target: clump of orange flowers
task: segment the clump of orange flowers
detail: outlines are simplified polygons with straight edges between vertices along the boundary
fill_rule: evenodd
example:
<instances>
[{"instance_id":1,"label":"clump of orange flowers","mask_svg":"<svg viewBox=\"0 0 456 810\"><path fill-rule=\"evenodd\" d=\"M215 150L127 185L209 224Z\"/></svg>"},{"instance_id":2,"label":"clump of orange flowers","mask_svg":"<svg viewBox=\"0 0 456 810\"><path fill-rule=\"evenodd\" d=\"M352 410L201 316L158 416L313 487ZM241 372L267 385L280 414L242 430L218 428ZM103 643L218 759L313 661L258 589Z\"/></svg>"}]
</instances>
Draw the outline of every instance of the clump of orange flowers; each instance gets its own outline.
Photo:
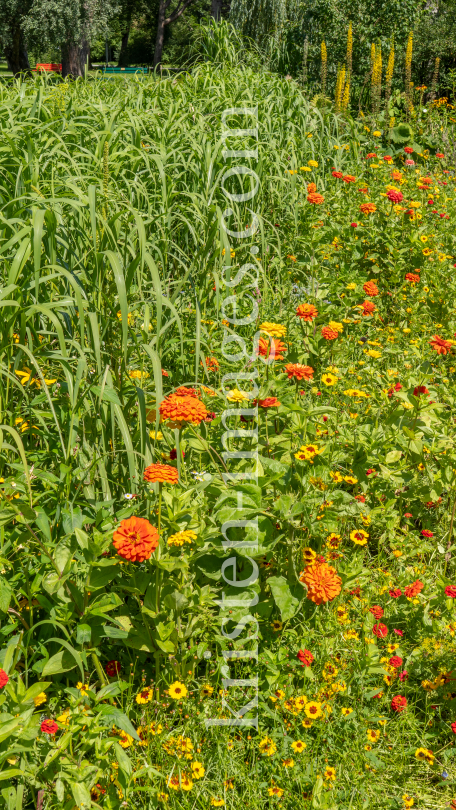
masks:
<instances>
[{"instance_id":1,"label":"clump of orange flowers","mask_svg":"<svg viewBox=\"0 0 456 810\"><path fill-rule=\"evenodd\" d=\"M307 322L310 322L315 319L318 315L318 311L316 307L311 304L307 303L305 304L301 304L297 307L296 311L296 315L303 320Z\"/></svg>"},{"instance_id":2,"label":"clump of orange flowers","mask_svg":"<svg viewBox=\"0 0 456 810\"><path fill-rule=\"evenodd\" d=\"M362 304L363 312L363 316L367 316L372 315L375 310L376 310L376 306L370 301L365 300Z\"/></svg>"},{"instance_id":3,"label":"clump of orange flowers","mask_svg":"<svg viewBox=\"0 0 456 810\"><path fill-rule=\"evenodd\" d=\"M446 340L442 338L438 335L434 335L430 341L430 346L440 355L445 355L451 351L452 341Z\"/></svg>"},{"instance_id":4,"label":"clump of orange flowers","mask_svg":"<svg viewBox=\"0 0 456 810\"><path fill-rule=\"evenodd\" d=\"M157 529L145 519L133 516L127 519L122 520L118 529L116 529L113 535L113 543L119 555L125 559L135 562L142 562L149 559L158 546L159 536Z\"/></svg>"},{"instance_id":5,"label":"clump of orange flowers","mask_svg":"<svg viewBox=\"0 0 456 810\"><path fill-rule=\"evenodd\" d=\"M175 393L170 395L160 404L159 409L160 415L163 420L174 422L178 428L187 422L198 425L208 416L208 412L204 404L200 401L196 392L192 389L178 389ZM192 391L192 393L181 394L182 391Z\"/></svg>"},{"instance_id":6,"label":"clump of orange flowers","mask_svg":"<svg viewBox=\"0 0 456 810\"><path fill-rule=\"evenodd\" d=\"M378 295L379 295L379 289L375 282L376 281L370 280L372 281L368 281L363 284L363 289L367 296L374 297Z\"/></svg>"},{"instance_id":7,"label":"clump of orange flowers","mask_svg":"<svg viewBox=\"0 0 456 810\"><path fill-rule=\"evenodd\" d=\"M377 210L377 206L373 203L369 202L367 203L362 203L360 206L360 212L366 215L373 213Z\"/></svg>"},{"instance_id":8,"label":"clump of orange flowers","mask_svg":"<svg viewBox=\"0 0 456 810\"><path fill-rule=\"evenodd\" d=\"M178 470L175 468L169 465L159 463L155 463L146 467L143 476L144 480L150 483L155 483L157 482L162 483L177 484L178 480Z\"/></svg>"},{"instance_id":9,"label":"clump of orange flowers","mask_svg":"<svg viewBox=\"0 0 456 810\"><path fill-rule=\"evenodd\" d=\"M260 337L258 347L257 354L265 357L270 360L273 354L273 359L277 361L283 361L282 353L287 351L287 345L283 343L280 339L271 339L271 346L268 339Z\"/></svg>"},{"instance_id":10,"label":"clump of orange flowers","mask_svg":"<svg viewBox=\"0 0 456 810\"><path fill-rule=\"evenodd\" d=\"M299 578L302 583L307 586L307 598L318 605L331 601L341 593L342 581L336 570L325 562L317 561L305 567Z\"/></svg>"},{"instance_id":11,"label":"clump of orange flowers","mask_svg":"<svg viewBox=\"0 0 456 810\"><path fill-rule=\"evenodd\" d=\"M315 193L317 190L316 184L312 182L308 184L307 185L307 190L308 194Z\"/></svg>"},{"instance_id":12,"label":"clump of orange flowers","mask_svg":"<svg viewBox=\"0 0 456 810\"><path fill-rule=\"evenodd\" d=\"M313 193L309 193L307 197L307 201L311 204L313 204L318 205L323 203L324 202L324 198L321 194L314 192Z\"/></svg>"},{"instance_id":13,"label":"clump of orange flowers","mask_svg":"<svg viewBox=\"0 0 456 810\"><path fill-rule=\"evenodd\" d=\"M289 379L295 378L298 380L312 380L314 373L314 369L306 365L298 364L292 364L290 363L285 366L284 371L287 375Z\"/></svg>"},{"instance_id":14,"label":"clump of orange flowers","mask_svg":"<svg viewBox=\"0 0 456 810\"><path fill-rule=\"evenodd\" d=\"M322 328L321 333L324 339L329 340L334 340L338 338L339 336L339 332L335 329L329 326L326 326Z\"/></svg>"}]
</instances>

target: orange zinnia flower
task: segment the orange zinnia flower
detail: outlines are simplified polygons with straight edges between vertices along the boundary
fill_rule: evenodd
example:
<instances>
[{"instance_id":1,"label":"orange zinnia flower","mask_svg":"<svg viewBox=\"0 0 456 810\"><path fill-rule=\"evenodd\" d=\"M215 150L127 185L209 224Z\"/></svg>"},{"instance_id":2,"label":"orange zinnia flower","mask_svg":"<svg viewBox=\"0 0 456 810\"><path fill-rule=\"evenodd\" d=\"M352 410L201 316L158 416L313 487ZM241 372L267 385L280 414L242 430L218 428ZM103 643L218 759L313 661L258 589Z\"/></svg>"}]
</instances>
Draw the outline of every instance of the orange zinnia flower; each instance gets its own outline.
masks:
<instances>
[{"instance_id":1,"label":"orange zinnia flower","mask_svg":"<svg viewBox=\"0 0 456 810\"><path fill-rule=\"evenodd\" d=\"M176 484L178 481L178 473L177 469L169 465L158 463L150 464L145 470L143 476L145 481L152 483L158 482L163 483Z\"/></svg>"},{"instance_id":2,"label":"orange zinnia flower","mask_svg":"<svg viewBox=\"0 0 456 810\"><path fill-rule=\"evenodd\" d=\"M170 394L161 404L159 408L160 415L164 421L172 421L179 425L186 422L198 425L208 416L208 412L204 404L194 395L184 395Z\"/></svg>"},{"instance_id":3,"label":"orange zinnia flower","mask_svg":"<svg viewBox=\"0 0 456 810\"><path fill-rule=\"evenodd\" d=\"M155 549L157 548L159 536L156 528L150 524L148 520L134 516L121 521L119 528L113 533L113 543L119 555L124 558L136 562L141 562L150 558Z\"/></svg>"},{"instance_id":4,"label":"orange zinnia flower","mask_svg":"<svg viewBox=\"0 0 456 810\"><path fill-rule=\"evenodd\" d=\"M416 580L416 581L412 583L408 586L406 586L404 592L406 597L410 598L414 598L421 592L424 587L424 585L420 580Z\"/></svg>"},{"instance_id":5,"label":"orange zinnia flower","mask_svg":"<svg viewBox=\"0 0 456 810\"><path fill-rule=\"evenodd\" d=\"M285 358L280 354L287 351L287 346L279 339L272 339L270 348L269 340L265 338L259 337L259 343L257 353L269 359L273 351L274 355L274 360L281 361Z\"/></svg>"},{"instance_id":6,"label":"orange zinnia flower","mask_svg":"<svg viewBox=\"0 0 456 810\"><path fill-rule=\"evenodd\" d=\"M271 407L279 407L281 403L280 402L276 397L268 397L266 398L258 401L258 405L262 408L267 409Z\"/></svg>"},{"instance_id":7,"label":"orange zinnia flower","mask_svg":"<svg viewBox=\"0 0 456 810\"><path fill-rule=\"evenodd\" d=\"M360 205L360 210L363 214L368 215L375 212L377 210L377 206L373 203L368 202L370 203L364 203Z\"/></svg>"},{"instance_id":8,"label":"orange zinnia flower","mask_svg":"<svg viewBox=\"0 0 456 810\"><path fill-rule=\"evenodd\" d=\"M408 272L405 277L405 279L413 283L419 283L420 281L420 277L421 276L416 273L414 273Z\"/></svg>"},{"instance_id":9,"label":"orange zinnia flower","mask_svg":"<svg viewBox=\"0 0 456 810\"><path fill-rule=\"evenodd\" d=\"M308 381L312 379L314 374L314 370L310 367L305 365L299 364L294 364L288 363L285 367L284 371L287 375L289 379L294 377L298 380L306 380Z\"/></svg>"},{"instance_id":10,"label":"orange zinnia flower","mask_svg":"<svg viewBox=\"0 0 456 810\"><path fill-rule=\"evenodd\" d=\"M434 335L430 341L431 346L440 356L441 354L445 355L450 352L452 346L452 342L447 340L442 339L439 335Z\"/></svg>"},{"instance_id":11,"label":"orange zinnia flower","mask_svg":"<svg viewBox=\"0 0 456 810\"><path fill-rule=\"evenodd\" d=\"M218 360L214 357L207 357L205 358L206 366L208 371L217 371L219 368L219 364Z\"/></svg>"},{"instance_id":12,"label":"orange zinnia flower","mask_svg":"<svg viewBox=\"0 0 456 810\"><path fill-rule=\"evenodd\" d=\"M375 311L376 307L372 302L366 300L362 303L363 311L363 316L367 316L372 314Z\"/></svg>"},{"instance_id":13,"label":"orange zinnia flower","mask_svg":"<svg viewBox=\"0 0 456 810\"><path fill-rule=\"evenodd\" d=\"M316 184L312 182L308 184L307 185L307 190L308 194L315 193L317 189Z\"/></svg>"},{"instance_id":14,"label":"orange zinnia flower","mask_svg":"<svg viewBox=\"0 0 456 810\"><path fill-rule=\"evenodd\" d=\"M316 562L306 567L300 576L300 581L304 583L307 587L307 598L318 605L333 600L341 591L342 581L336 570L326 563Z\"/></svg>"},{"instance_id":15,"label":"orange zinnia flower","mask_svg":"<svg viewBox=\"0 0 456 810\"><path fill-rule=\"evenodd\" d=\"M317 204L315 205L321 204L324 202L324 198L321 194L317 193L309 193L307 197L307 201L311 204Z\"/></svg>"},{"instance_id":16,"label":"orange zinnia flower","mask_svg":"<svg viewBox=\"0 0 456 810\"><path fill-rule=\"evenodd\" d=\"M200 395L199 390L193 388L189 388L182 386L177 388L175 392L170 396L180 396L180 397L184 396L199 397Z\"/></svg>"},{"instance_id":17,"label":"orange zinnia flower","mask_svg":"<svg viewBox=\"0 0 456 810\"><path fill-rule=\"evenodd\" d=\"M379 293L379 289L374 281L369 281L365 283L364 282L363 289L367 296L368 295L372 297L376 297Z\"/></svg>"},{"instance_id":18,"label":"orange zinnia flower","mask_svg":"<svg viewBox=\"0 0 456 810\"><path fill-rule=\"evenodd\" d=\"M333 340L339 337L339 332L331 327L330 326L326 326L322 328L321 333L323 337L327 340Z\"/></svg>"},{"instance_id":19,"label":"orange zinnia flower","mask_svg":"<svg viewBox=\"0 0 456 810\"><path fill-rule=\"evenodd\" d=\"M344 182L348 183L352 183L356 182L356 177L354 176L348 175L344 175L342 179L343 179Z\"/></svg>"},{"instance_id":20,"label":"orange zinnia flower","mask_svg":"<svg viewBox=\"0 0 456 810\"><path fill-rule=\"evenodd\" d=\"M318 311L315 306L307 303L305 304L301 304L297 307L296 314L297 316L307 322L310 322L315 319L318 315Z\"/></svg>"}]
</instances>

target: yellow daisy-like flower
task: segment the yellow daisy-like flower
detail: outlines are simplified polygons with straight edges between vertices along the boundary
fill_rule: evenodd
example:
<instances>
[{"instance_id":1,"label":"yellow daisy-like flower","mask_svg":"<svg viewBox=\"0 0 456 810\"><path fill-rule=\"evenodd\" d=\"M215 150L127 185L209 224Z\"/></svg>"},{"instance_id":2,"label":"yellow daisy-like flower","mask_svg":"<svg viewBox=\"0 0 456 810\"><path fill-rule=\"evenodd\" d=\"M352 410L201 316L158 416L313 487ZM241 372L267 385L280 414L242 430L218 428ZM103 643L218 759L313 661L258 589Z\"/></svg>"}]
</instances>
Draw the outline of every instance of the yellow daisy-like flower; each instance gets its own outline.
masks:
<instances>
[{"instance_id":1,"label":"yellow daisy-like flower","mask_svg":"<svg viewBox=\"0 0 456 810\"><path fill-rule=\"evenodd\" d=\"M182 683L177 681L170 685L168 692L170 697L176 700L180 700L186 697L188 693L186 686Z\"/></svg>"},{"instance_id":2,"label":"yellow daisy-like flower","mask_svg":"<svg viewBox=\"0 0 456 810\"><path fill-rule=\"evenodd\" d=\"M422 252L424 256L428 256L432 254L432 252L433 252L431 248L424 248Z\"/></svg>"},{"instance_id":3,"label":"yellow daisy-like flower","mask_svg":"<svg viewBox=\"0 0 456 810\"><path fill-rule=\"evenodd\" d=\"M359 636L358 632L352 629L348 630L344 633L344 639L347 640L355 640L355 641L359 640Z\"/></svg>"},{"instance_id":4,"label":"yellow daisy-like flower","mask_svg":"<svg viewBox=\"0 0 456 810\"><path fill-rule=\"evenodd\" d=\"M376 359L380 358L382 355L382 353L376 350L369 350L364 352L366 355Z\"/></svg>"},{"instance_id":5,"label":"yellow daisy-like flower","mask_svg":"<svg viewBox=\"0 0 456 810\"><path fill-rule=\"evenodd\" d=\"M348 484L354 485L355 484L359 481L358 480L356 477L352 476L345 476L343 480Z\"/></svg>"},{"instance_id":6,"label":"yellow daisy-like flower","mask_svg":"<svg viewBox=\"0 0 456 810\"><path fill-rule=\"evenodd\" d=\"M34 705L37 707L41 705L46 702L47 698L45 692L41 692L33 699L34 701Z\"/></svg>"},{"instance_id":7,"label":"yellow daisy-like flower","mask_svg":"<svg viewBox=\"0 0 456 810\"><path fill-rule=\"evenodd\" d=\"M163 730L163 728L162 724L154 722L151 722L149 726L149 733L153 736L157 736L161 734Z\"/></svg>"},{"instance_id":8,"label":"yellow daisy-like flower","mask_svg":"<svg viewBox=\"0 0 456 810\"><path fill-rule=\"evenodd\" d=\"M382 132L377 130L373 132L372 135L376 137L380 137L382 133L380 133Z\"/></svg>"},{"instance_id":9,"label":"yellow daisy-like flower","mask_svg":"<svg viewBox=\"0 0 456 810\"><path fill-rule=\"evenodd\" d=\"M424 748L418 748L415 753L415 757L420 761L424 761L428 763L426 764L432 765L435 759L435 755L429 750Z\"/></svg>"},{"instance_id":10,"label":"yellow daisy-like flower","mask_svg":"<svg viewBox=\"0 0 456 810\"><path fill-rule=\"evenodd\" d=\"M335 768L328 766L327 766L324 772L324 776L326 780L331 781L335 781L336 777L336 772Z\"/></svg>"},{"instance_id":11,"label":"yellow daisy-like flower","mask_svg":"<svg viewBox=\"0 0 456 810\"><path fill-rule=\"evenodd\" d=\"M212 797L211 800L211 806L216 807L221 807L225 805L224 799Z\"/></svg>"},{"instance_id":12,"label":"yellow daisy-like flower","mask_svg":"<svg viewBox=\"0 0 456 810\"><path fill-rule=\"evenodd\" d=\"M87 695L88 693L88 689L89 687L81 682L76 683L76 687L80 692L81 695Z\"/></svg>"},{"instance_id":13,"label":"yellow daisy-like flower","mask_svg":"<svg viewBox=\"0 0 456 810\"><path fill-rule=\"evenodd\" d=\"M283 626L282 622L278 620L275 620L271 622L271 626L275 632L277 632L281 630Z\"/></svg>"},{"instance_id":14,"label":"yellow daisy-like flower","mask_svg":"<svg viewBox=\"0 0 456 810\"><path fill-rule=\"evenodd\" d=\"M350 533L350 539L356 544L362 546L366 545L369 537L369 534L362 530L355 530Z\"/></svg>"},{"instance_id":15,"label":"yellow daisy-like flower","mask_svg":"<svg viewBox=\"0 0 456 810\"><path fill-rule=\"evenodd\" d=\"M302 557L304 561L308 565L309 565L314 561L316 557L316 553L313 549L309 547L305 547L302 551Z\"/></svg>"},{"instance_id":16,"label":"yellow daisy-like flower","mask_svg":"<svg viewBox=\"0 0 456 810\"><path fill-rule=\"evenodd\" d=\"M139 692L135 697L136 703L141 704L147 704L152 700L153 696L153 692L152 688L148 687Z\"/></svg>"},{"instance_id":17,"label":"yellow daisy-like flower","mask_svg":"<svg viewBox=\"0 0 456 810\"><path fill-rule=\"evenodd\" d=\"M283 760L282 759L282 764L286 769L291 768L293 768L295 764L294 760L291 758L287 758Z\"/></svg>"},{"instance_id":18,"label":"yellow daisy-like flower","mask_svg":"<svg viewBox=\"0 0 456 810\"><path fill-rule=\"evenodd\" d=\"M312 720L320 718L322 715L322 703L315 701L309 701L306 705L304 709L305 713L308 718Z\"/></svg>"},{"instance_id":19,"label":"yellow daisy-like flower","mask_svg":"<svg viewBox=\"0 0 456 810\"><path fill-rule=\"evenodd\" d=\"M119 736L119 743L122 748L127 748L131 746L133 742L133 737L126 733L125 731L121 730Z\"/></svg>"},{"instance_id":20,"label":"yellow daisy-like flower","mask_svg":"<svg viewBox=\"0 0 456 810\"><path fill-rule=\"evenodd\" d=\"M333 329L339 333L343 333L343 324L339 322L331 321L329 322L329 326L332 330Z\"/></svg>"},{"instance_id":21,"label":"yellow daisy-like flower","mask_svg":"<svg viewBox=\"0 0 456 810\"><path fill-rule=\"evenodd\" d=\"M150 439L159 441L163 440L163 433L160 431L156 432L155 430L151 430L149 433Z\"/></svg>"},{"instance_id":22,"label":"yellow daisy-like flower","mask_svg":"<svg viewBox=\"0 0 456 810\"><path fill-rule=\"evenodd\" d=\"M307 746L306 743L300 740L298 740L293 742L291 746L292 750L296 753L302 753Z\"/></svg>"},{"instance_id":23,"label":"yellow daisy-like flower","mask_svg":"<svg viewBox=\"0 0 456 810\"><path fill-rule=\"evenodd\" d=\"M275 742L270 738L266 736L266 737L261 740L259 744L259 749L260 753L269 756L273 756L277 749Z\"/></svg>"},{"instance_id":24,"label":"yellow daisy-like flower","mask_svg":"<svg viewBox=\"0 0 456 810\"><path fill-rule=\"evenodd\" d=\"M202 779L205 773L205 769L202 763L195 761L191 763L192 773L194 779Z\"/></svg>"},{"instance_id":25,"label":"yellow daisy-like flower","mask_svg":"<svg viewBox=\"0 0 456 810\"><path fill-rule=\"evenodd\" d=\"M405 808L412 808L415 802L414 798L406 794L402 796L403 803Z\"/></svg>"},{"instance_id":26,"label":"yellow daisy-like flower","mask_svg":"<svg viewBox=\"0 0 456 810\"><path fill-rule=\"evenodd\" d=\"M350 283L346 285L346 289L349 290L355 290L357 286L356 283Z\"/></svg>"},{"instance_id":27,"label":"yellow daisy-like flower","mask_svg":"<svg viewBox=\"0 0 456 810\"><path fill-rule=\"evenodd\" d=\"M321 381L327 386L331 386L335 385L338 381L338 377L330 373L326 374L322 374Z\"/></svg>"},{"instance_id":28,"label":"yellow daisy-like flower","mask_svg":"<svg viewBox=\"0 0 456 810\"><path fill-rule=\"evenodd\" d=\"M300 169L302 171L307 171L305 172L311 171L311 168L307 166L301 166Z\"/></svg>"},{"instance_id":29,"label":"yellow daisy-like flower","mask_svg":"<svg viewBox=\"0 0 456 810\"><path fill-rule=\"evenodd\" d=\"M344 717L348 717L349 716L353 713L353 709L348 707L342 707L341 710L341 712Z\"/></svg>"},{"instance_id":30,"label":"yellow daisy-like flower","mask_svg":"<svg viewBox=\"0 0 456 810\"><path fill-rule=\"evenodd\" d=\"M248 394L243 392L236 388L226 393L226 399L230 402L239 403L249 399Z\"/></svg>"},{"instance_id":31,"label":"yellow daisy-like flower","mask_svg":"<svg viewBox=\"0 0 456 810\"><path fill-rule=\"evenodd\" d=\"M341 473L337 471L336 472L332 472L331 470L330 475L332 479L335 483L340 483L343 481L343 477Z\"/></svg>"},{"instance_id":32,"label":"yellow daisy-like flower","mask_svg":"<svg viewBox=\"0 0 456 810\"><path fill-rule=\"evenodd\" d=\"M58 723L62 725L67 726L69 725L69 720L70 712L69 710L65 710L62 714L56 718Z\"/></svg>"},{"instance_id":33,"label":"yellow daisy-like flower","mask_svg":"<svg viewBox=\"0 0 456 810\"><path fill-rule=\"evenodd\" d=\"M420 237L420 239L422 243L426 243L428 240L428 236L424 234L423 233Z\"/></svg>"},{"instance_id":34,"label":"yellow daisy-like flower","mask_svg":"<svg viewBox=\"0 0 456 810\"><path fill-rule=\"evenodd\" d=\"M164 803L168 801L169 795L163 792L159 792L157 795L157 800Z\"/></svg>"},{"instance_id":35,"label":"yellow daisy-like flower","mask_svg":"<svg viewBox=\"0 0 456 810\"><path fill-rule=\"evenodd\" d=\"M371 729L367 729L366 732L367 737L370 743L371 742L376 742L380 737L380 732L379 730Z\"/></svg>"},{"instance_id":36,"label":"yellow daisy-like flower","mask_svg":"<svg viewBox=\"0 0 456 810\"><path fill-rule=\"evenodd\" d=\"M332 550L338 549L342 541L341 535L332 532L326 539L326 547Z\"/></svg>"},{"instance_id":37,"label":"yellow daisy-like flower","mask_svg":"<svg viewBox=\"0 0 456 810\"><path fill-rule=\"evenodd\" d=\"M287 331L286 327L280 324L275 323L271 322L264 322L259 326L259 330L264 332L271 337L276 338L281 338L285 336Z\"/></svg>"},{"instance_id":38,"label":"yellow daisy-like flower","mask_svg":"<svg viewBox=\"0 0 456 810\"><path fill-rule=\"evenodd\" d=\"M318 163L318 162L312 159L308 161L308 165L313 168L317 168L319 164Z\"/></svg>"},{"instance_id":39,"label":"yellow daisy-like flower","mask_svg":"<svg viewBox=\"0 0 456 810\"><path fill-rule=\"evenodd\" d=\"M214 690L214 688L208 684L206 684L201 687L200 693L202 697L209 697L213 694Z\"/></svg>"},{"instance_id":40,"label":"yellow daisy-like flower","mask_svg":"<svg viewBox=\"0 0 456 810\"><path fill-rule=\"evenodd\" d=\"M307 729L311 728L313 724L313 720L309 718L305 718L302 722L302 726Z\"/></svg>"}]
</instances>

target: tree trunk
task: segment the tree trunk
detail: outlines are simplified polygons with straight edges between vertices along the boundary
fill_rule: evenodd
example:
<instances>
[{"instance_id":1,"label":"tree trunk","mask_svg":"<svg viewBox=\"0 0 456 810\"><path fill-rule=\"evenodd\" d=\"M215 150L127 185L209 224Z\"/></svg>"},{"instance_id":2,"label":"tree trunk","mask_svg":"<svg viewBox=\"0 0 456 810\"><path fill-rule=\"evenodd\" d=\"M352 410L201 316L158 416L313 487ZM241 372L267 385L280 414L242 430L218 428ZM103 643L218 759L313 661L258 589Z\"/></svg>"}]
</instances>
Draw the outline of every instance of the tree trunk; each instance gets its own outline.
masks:
<instances>
[{"instance_id":1,"label":"tree trunk","mask_svg":"<svg viewBox=\"0 0 456 810\"><path fill-rule=\"evenodd\" d=\"M80 46L73 42L67 42L64 49L62 49L62 77L71 76L75 78L84 77L85 66L89 58L90 52L90 45L87 39L84 39Z\"/></svg>"},{"instance_id":2,"label":"tree trunk","mask_svg":"<svg viewBox=\"0 0 456 810\"><path fill-rule=\"evenodd\" d=\"M8 66L8 69L17 77L22 73L30 73L30 67L27 53L24 42L22 30L19 23L14 25L12 32L12 40L10 45L4 47L4 51Z\"/></svg>"},{"instance_id":3,"label":"tree trunk","mask_svg":"<svg viewBox=\"0 0 456 810\"><path fill-rule=\"evenodd\" d=\"M211 17L217 22L221 21L222 11L222 0L212 0L211 5Z\"/></svg>"},{"instance_id":4,"label":"tree trunk","mask_svg":"<svg viewBox=\"0 0 456 810\"><path fill-rule=\"evenodd\" d=\"M128 48L129 36L131 28L131 16L127 21L125 30L122 36L121 42L121 46L119 55L118 60L118 67L123 67L127 66L128 58Z\"/></svg>"},{"instance_id":5,"label":"tree trunk","mask_svg":"<svg viewBox=\"0 0 456 810\"><path fill-rule=\"evenodd\" d=\"M160 0L159 5L159 9L157 25L157 30L155 47L154 58L154 68L157 68L161 64L164 40L165 22L165 0Z\"/></svg>"}]
</instances>

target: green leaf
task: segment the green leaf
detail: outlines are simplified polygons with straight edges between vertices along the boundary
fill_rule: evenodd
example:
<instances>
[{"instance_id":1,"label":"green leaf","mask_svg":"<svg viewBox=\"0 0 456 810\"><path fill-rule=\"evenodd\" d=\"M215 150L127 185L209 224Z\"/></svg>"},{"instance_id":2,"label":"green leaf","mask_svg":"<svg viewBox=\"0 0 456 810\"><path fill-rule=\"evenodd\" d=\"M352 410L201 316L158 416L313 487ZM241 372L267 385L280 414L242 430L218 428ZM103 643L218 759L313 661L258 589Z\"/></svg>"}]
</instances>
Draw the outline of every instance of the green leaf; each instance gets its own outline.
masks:
<instances>
[{"instance_id":1,"label":"green leaf","mask_svg":"<svg viewBox=\"0 0 456 810\"><path fill-rule=\"evenodd\" d=\"M120 575L121 571L119 566L110 564L105 566L100 564L92 568L89 579L88 590L95 590L104 587L116 577Z\"/></svg>"},{"instance_id":2,"label":"green leaf","mask_svg":"<svg viewBox=\"0 0 456 810\"><path fill-rule=\"evenodd\" d=\"M132 766L131 761L125 751L119 743L115 741L114 747L116 754L117 760L119 767L127 776L131 776L132 772Z\"/></svg>"},{"instance_id":3,"label":"green leaf","mask_svg":"<svg viewBox=\"0 0 456 810\"><path fill-rule=\"evenodd\" d=\"M91 799L90 791L86 785L83 781L74 782L70 781L70 786L74 800L79 810L89 810L92 804Z\"/></svg>"},{"instance_id":4,"label":"green leaf","mask_svg":"<svg viewBox=\"0 0 456 810\"><path fill-rule=\"evenodd\" d=\"M77 644L82 645L90 643L91 639L91 628L88 624L80 623L77 627Z\"/></svg>"},{"instance_id":5,"label":"green leaf","mask_svg":"<svg viewBox=\"0 0 456 810\"><path fill-rule=\"evenodd\" d=\"M275 577L270 577L267 581L273 595L274 601L280 612L282 620L286 621L294 616L300 604L300 599L293 594L287 581L284 577L280 576ZM302 596L304 596L304 592L301 587Z\"/></svg>"},{"instance_id":6,"label":"green leaf","mask_svg":"<svg viewBox=\"0 0 456 810\"><path fill-rule=\"evenodd\" d=\"M402 455L402 452L398 450L395 450L388 452L385 458L385 462L388 464L393 463L400 460Z\"/></svg>"},{"instance_id":7,"label":"green leaf","mask_svg":"<svg viewBox=\"0 0 456 810\"><path fill-rule=\"evenodd\" d=\"M12 596L12 591L8 585L2 579L0 582L0 612L6 613L10 605L11 600Z\"/></svg>"},{"instance_id":8,"label":"green leaf","mask_svg":"<svg viewBox=\"0 0 456 810\"><path fill-rule=\"evenodd\" d=\"M73 656L66 650L62 650L49 658L49 659L45 664L42 671L42 675L43 677L69 671L75 668L77 664Z\"/></svg>"},{"instance_id":9,"label":"green leaf","mask_svg":"<svg viewBox=\"0 0 456 810\"><path fill-rule=\"evenodd\" d=\"M20 703L25 703L34 699L38 695L45 691L51 684L51 682L37 682L28 688L24 695L21 699Z\"/></svg>"},{"instance_id":10,"label":"green leaf","mask_svg":"<svg viewBox=\"0 0 456 810\"><path fill-rule=\"evenodd\" d=\"M110 726L114 724L118 728L124 731L137 741L141 740L140 739L129 719L118 707L109 705L104 705L100 707L100 722L104 725Z\"/></svg>"}]
</instances>

